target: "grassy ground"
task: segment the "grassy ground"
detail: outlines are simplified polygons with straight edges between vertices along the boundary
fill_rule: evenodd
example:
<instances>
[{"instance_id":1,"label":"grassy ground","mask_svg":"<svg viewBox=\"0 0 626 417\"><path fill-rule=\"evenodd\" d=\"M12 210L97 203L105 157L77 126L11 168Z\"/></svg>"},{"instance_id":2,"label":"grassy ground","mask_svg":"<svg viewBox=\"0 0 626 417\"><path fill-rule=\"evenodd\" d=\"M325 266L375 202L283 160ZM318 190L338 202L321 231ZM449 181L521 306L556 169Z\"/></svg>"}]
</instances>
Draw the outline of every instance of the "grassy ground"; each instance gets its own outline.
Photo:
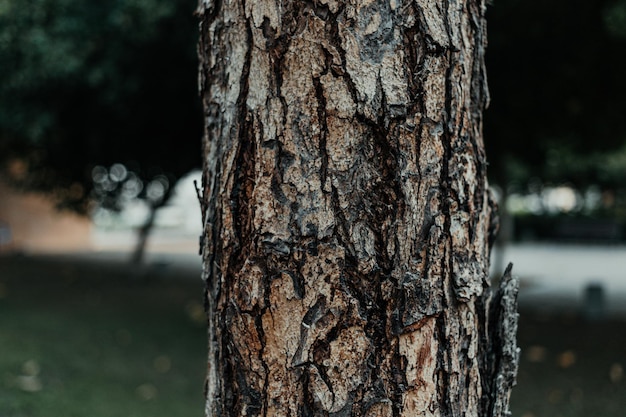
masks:
<instances>
[{"instance_id":1,"label":"grassy ground","mask_svg":"<svg viewBox=\"0 0 626 417\"><path fill-rule=\"evenodd\" d=\"M0 258L0 417L38 417L61 416L119 417L199 416L203 414L202 391L206 354L201 302L202 284L199 279L175 276L181 273L164 267L139 270L120 265L69 262L52 258ZM548 316L526 310L521 317L519 339L523 351L518 383L512 395L512 415L519 417L623 417L626 404L626 321L587 322L575 316Z\"/></svg>"},{"instance_id":2,"label":"grassy ground","mask_svg":"<svg viewBox=\"0 0 626 417\"><path fill-rule=\"evenodd\" d=\"M0 417L88 416L93 417L201 416L203 408L202 396L205 361L206 332L197 317L201 312L201 280L173 279L148 271L130 274L122 269L84 264L74 265L51 260L26 258L9 262L0 259Z\"/></svg>"},{"instance_id":3,"label":"grassy ground","mask_svg":"<svg viewBox=\"0 0 626 417\"><path fill-rule=\"evenodd\" d=\"M626 413L626 320L609 320L590 322L573 315L549 316L541 315L531 311L522 311L519 332L519 344L522 349L522 358L518 378L518 385L513 391L511 402L514 417L623 417Z\"/></svg>"}]
</instances>

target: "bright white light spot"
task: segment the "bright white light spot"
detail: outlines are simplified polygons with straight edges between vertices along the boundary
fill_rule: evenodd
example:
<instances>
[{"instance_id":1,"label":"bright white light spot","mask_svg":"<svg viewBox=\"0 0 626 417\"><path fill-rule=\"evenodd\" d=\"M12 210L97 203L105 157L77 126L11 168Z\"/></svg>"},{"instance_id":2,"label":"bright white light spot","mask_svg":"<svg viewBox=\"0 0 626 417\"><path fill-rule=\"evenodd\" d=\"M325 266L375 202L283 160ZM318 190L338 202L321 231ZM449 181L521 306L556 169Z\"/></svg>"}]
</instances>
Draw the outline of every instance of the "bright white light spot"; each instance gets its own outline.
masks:
<instances>
[{"instance_id":1,"label":"bright white light spot","mask_svg":"<svg viewBox=\"0 0 626 417\"><path fill-rule=\"evenodd\" d=\"M525 204L528 211L534 214L540 214L543 212L543 208L542 201L540 196L536 194L530 194L526 196L525 197Z\"/></svg>"},{"instance_id":2,"label":"bright white light spot","mask_svg":"<svg viewBox=\"0 0 626 417\"><path fill-rule=\"evenodd\" d=\"M507 203L507 207L506 207L509 212L514 214L521 213L525 211L524 197L519 194L515 193L508 196Z\"/></svg>"},{"instance_id":3,"label":"bright white light spot","mask_svg":"<svg viewBox=\"0 0 626 417\"><path fill-rule=\"evenodd\" d=\"M109 171L109 175L111 179L112 180L116 182L121 182L125 180L127 176L128 172L125 166L121 164L117 163L113 165L112 165Z\"/></svg>"},{"instance_id":4,"label":"bright white light spot","mask_svg":"<svg viewBox=\"0 0 626 417\"><path fill-rule=\"evenodd\" d=\"M103 180L99 183L99 184L103 190L107 192L111 192L115 190L117 187L117 183L114 182L110 180L107 175L107 177Z\"/></svg>"},{"instance_id":5,"label":"bright white light spot","mask_svg":"<svg viewBox=\"0 0 626 417\"><path fill-rule=\"evenodd\" d=\"M124 181L122 195L123 193L124 198L131 199L137 197L143 188L143 182L138 178L136 174L129 172L127 178L125 182Z\"/></svg>"},{"instance_id":6,"label":"bright white light spot","mask_svg":"<svg viewBox=\"0 0 626 417\"><path fill-rule=\"evenodd\" d=\"M92 179L96 184L101 183L108 179L108 172L106 168L102 166L95 166L92 170Z\"/></svg>"},{"instance_id":7,"label":"bright white light spot","mask_svg":"<svg viewBox=\"0 0 626 417\"><path fill-rule=\"evenodd\" d=\"M146 194L147 198L154 202L157 202L163 198L169 187L169 181L165 176L159 175L152 180L148 185L146 189Z\"/></svg>"},{"instance_id":8,"label":"bright white light spot","mask_svg":"<svg viewBox=\"0 0 626 417\"><path fill-rule=\"evenodd\" d=\"M595 186L593 186L586 190L584 197L584 205L587 210L592 210L596 209L601 206L602 200L602 194L599 188Z\"/></svg>"},{"instance_id":9,"label":"bright white light spot","mask_svg":"<svg viewBox=\"0 0 626 417\"><path fill-rule=\"evenodd\" d=\"M544 194L544 200L546 205L550 211L570 212L576 207L578 199L575 190L570 187L564 186L561 186L547 189Z\"/></svg>"}]
</instances>

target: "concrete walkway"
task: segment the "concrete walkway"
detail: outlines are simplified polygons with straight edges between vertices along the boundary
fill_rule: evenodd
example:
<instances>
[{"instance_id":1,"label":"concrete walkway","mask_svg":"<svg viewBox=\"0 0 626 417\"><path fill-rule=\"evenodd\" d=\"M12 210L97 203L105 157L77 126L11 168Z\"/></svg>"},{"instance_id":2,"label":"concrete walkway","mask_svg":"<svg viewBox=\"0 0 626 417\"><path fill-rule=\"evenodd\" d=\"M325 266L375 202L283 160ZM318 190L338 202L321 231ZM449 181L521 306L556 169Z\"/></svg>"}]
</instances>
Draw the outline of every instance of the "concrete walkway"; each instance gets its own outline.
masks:
<instances>
[{"instance_id":1,"label":"concrete walkway","mask_svg":"<svg viewBox=\"0 0 626 417\"><path fill-rule=\"evenodd\" d=\"M506 248L501 259L514 263L513 273L521 279L522 287L519 298L521 307L548 312L562 312L583 313L596 307L594 303L598 296L597 290L587 293L590 284L602 289L603 307L607 316L617 316L626 317L626 246L602 246L528 243L511 245ZM498 259L497 253L493 259Z\"/></svg>"}]
</instances>

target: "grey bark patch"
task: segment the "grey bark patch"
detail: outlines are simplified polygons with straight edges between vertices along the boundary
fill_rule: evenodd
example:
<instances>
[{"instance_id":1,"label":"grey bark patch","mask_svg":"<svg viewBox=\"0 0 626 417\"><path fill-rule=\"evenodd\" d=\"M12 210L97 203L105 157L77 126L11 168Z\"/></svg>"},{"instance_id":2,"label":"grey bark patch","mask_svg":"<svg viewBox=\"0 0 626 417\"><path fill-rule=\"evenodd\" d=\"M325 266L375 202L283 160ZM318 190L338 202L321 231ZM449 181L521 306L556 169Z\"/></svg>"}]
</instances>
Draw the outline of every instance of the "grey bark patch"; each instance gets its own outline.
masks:
<instances>
[{"instance_id":1,"label":"grey bark patch","mask_svg":"<svg viewBox=\"0 0 626 417\"><path fill-rule=\"evenodd\" d=\"M360 9L360 13L356 29L357 38L360 43L360 56L363 61L370 61L376 63L380 63L386 52L392 50L399 41L396 37L399 33L395 33L394 28L395 13L391 10L390 5L388 0L378 0Z\"/></svg>"}]
</instances>

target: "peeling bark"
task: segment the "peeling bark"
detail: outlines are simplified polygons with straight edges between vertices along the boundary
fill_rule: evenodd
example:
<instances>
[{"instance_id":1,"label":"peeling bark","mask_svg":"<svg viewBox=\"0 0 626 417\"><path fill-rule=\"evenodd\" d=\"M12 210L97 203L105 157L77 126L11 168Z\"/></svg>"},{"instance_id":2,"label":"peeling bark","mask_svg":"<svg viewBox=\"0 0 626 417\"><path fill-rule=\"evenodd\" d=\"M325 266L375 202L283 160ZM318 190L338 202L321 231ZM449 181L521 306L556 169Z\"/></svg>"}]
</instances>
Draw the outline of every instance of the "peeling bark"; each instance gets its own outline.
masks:
<instances>
[{"instance_id":1,"label":"peeling bark","mask_svg":"<svg viewBox=\"0 0 626 417\"><path fill-rule=\"evenodd\" d=\"M273 0L202 0L200 4L200 86L205 112L203 200L203 258L209 338L206 415L211 416L508 416L508 399L517 368L516 325L516 283L509 274L493 298L488 282L489 237L494 231L495 205L488 192L481 116L488 99L483 57L486 39L484 1L330 0L299 1Z\"/></svg>"}]
</instances>

